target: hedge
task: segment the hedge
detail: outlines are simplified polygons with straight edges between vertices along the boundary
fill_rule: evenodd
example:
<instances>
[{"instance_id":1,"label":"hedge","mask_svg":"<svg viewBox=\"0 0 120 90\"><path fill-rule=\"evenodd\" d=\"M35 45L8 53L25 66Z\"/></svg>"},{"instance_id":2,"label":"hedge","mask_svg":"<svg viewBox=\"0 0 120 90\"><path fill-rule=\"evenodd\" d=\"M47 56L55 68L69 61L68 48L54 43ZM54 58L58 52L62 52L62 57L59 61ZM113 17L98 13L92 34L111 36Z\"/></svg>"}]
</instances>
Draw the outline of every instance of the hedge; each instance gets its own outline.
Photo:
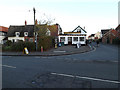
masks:
<instances>
[{"instance_id":1,"label":"hedge","mask_svg":"<svg viewBox=\"0 0 120 90\"><path fill-rule=\"evenodd\" d=\"M23 51L23 50L26 46L29 51L34 51L35 49L35 43L31 42L27 42L19 41L19 42L8 44L10 45L7 44L3 45L2 49L4 50L2 51Z\"/></svg>"}]
</instances>

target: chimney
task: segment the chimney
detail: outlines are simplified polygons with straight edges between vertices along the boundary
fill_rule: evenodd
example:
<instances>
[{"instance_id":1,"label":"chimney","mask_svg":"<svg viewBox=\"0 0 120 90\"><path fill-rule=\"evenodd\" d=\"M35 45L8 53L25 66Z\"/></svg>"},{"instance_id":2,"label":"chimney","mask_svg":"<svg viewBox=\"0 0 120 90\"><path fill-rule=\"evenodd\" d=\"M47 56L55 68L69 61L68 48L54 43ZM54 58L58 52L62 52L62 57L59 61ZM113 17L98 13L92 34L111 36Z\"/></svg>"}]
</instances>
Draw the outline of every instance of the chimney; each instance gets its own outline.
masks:
<instances>
[{"instance_id":1,"label":"chimney","mask_svg":"<svg viewBox=\"0 0 120 90\"><path fill-rule=\"evenodd\" d=\"M27 25L27 21L25 19L25 27Z\"/></svg>"}]
</instances>

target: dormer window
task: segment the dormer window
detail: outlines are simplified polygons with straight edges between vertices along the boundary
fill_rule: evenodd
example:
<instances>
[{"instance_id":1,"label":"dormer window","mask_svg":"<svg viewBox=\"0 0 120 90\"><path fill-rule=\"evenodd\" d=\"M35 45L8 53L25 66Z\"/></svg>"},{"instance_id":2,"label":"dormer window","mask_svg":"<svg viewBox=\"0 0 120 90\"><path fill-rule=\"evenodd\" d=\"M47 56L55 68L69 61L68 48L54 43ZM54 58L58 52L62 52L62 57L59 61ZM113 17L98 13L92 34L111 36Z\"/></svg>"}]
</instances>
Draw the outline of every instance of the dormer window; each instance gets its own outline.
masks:
<instances>
[{"instance_id":1,"label":"dormer window","mask_svg":"<svg viewBox=\"0 0 120 90\"><path fill-rule=\"evenodd\" d=\"M28 32L24 32L24 36L28 36Z\"/></svg>"},{"instance_id":2,"label":"dormer window","mask_svg":"<svg viewBox=\"0 0 120 90\"><path fill-rule=\"evenodd\" d=\"M18 36L19 38L20 33L21 32L17 32L15 33L17 38Z\"/></svg>"}]
</instances>

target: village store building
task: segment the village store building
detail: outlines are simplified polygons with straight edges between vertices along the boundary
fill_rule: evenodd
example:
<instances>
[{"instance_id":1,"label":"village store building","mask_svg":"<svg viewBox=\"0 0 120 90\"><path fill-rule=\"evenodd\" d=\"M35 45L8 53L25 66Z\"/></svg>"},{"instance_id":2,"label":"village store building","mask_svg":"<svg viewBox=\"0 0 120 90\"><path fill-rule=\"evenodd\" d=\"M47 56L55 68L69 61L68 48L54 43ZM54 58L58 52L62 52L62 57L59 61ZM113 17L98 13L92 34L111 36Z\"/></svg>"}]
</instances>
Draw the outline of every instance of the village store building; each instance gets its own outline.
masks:
<instances>
[{"instance_id":1,"label":"village store building","mask_svg":"<svg viewBox=\"0 0 120 90\"><path fill-rule=\"evenodd\" d=\"M59 35L59 42L64 42L65 45L70 44L74 44L72 45L80 43L81 44L85 45L86 43L86 39L87 33L84 29L79 26L76 28L71 32L64 32L64 34Z\"/></svg>"}]
</instances>

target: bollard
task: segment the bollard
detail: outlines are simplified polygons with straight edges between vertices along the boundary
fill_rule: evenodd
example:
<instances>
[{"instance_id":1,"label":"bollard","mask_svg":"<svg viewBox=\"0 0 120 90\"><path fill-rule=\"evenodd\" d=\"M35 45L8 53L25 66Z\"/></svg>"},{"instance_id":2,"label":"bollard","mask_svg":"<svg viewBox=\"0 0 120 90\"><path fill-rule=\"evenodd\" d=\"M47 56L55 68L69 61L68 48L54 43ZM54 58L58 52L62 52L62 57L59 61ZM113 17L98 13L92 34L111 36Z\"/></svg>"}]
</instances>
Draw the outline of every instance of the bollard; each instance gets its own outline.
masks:
<instances>
[{"instance_id":1,"label":"bollard","mask_svg":"<svg viewBox=\"0 0 120 90\"><path fill-rule=\"evenodd\" d=\"M41 52L43 52L43 46L41 46Z\"/></svg>"},{"instance_id":2,"label":"bollard","mask_svg":"<svg viewBox=\"0 0 120 90\"><path fill-rule=\"evenodd\" d=\"M55 44L55 50L57 48L57 44Z\"/></svg>"},{"instance_id":3,"label":"bollard","mask_svg":"<svg viewBox=\"0 0 120 90\"><path fill-rule=\"evenodd\" d=\"M27 54L28 56L29 52L27 48L27 47L24 48L25 54Z\"/></svg>"}]
</instances>

